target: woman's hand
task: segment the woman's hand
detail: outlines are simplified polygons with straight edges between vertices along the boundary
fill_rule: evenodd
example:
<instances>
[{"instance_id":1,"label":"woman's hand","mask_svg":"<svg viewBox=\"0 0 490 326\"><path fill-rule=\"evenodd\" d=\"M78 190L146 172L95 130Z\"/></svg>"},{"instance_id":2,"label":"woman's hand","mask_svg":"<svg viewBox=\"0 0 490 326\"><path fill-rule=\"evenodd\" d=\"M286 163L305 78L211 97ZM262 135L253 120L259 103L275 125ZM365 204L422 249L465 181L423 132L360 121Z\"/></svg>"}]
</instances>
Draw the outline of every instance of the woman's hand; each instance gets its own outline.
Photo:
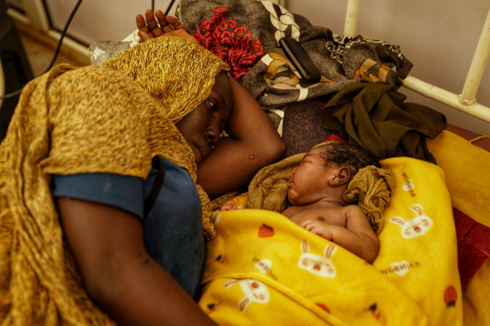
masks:
<instances>
[{"instance_id":1,"label":"woman's hand","mask_svg":"<svg viewBox=\"0 0 490 326\"><path fill-rule=\"evenodd\" d=\"M198 41L191 35L184 28L175 17L169 16L165 16L162 11L158 10L154 13L149 9L145 11L146 20L140 13L136 17L136 23L139 31L138 34L144 41L146 41L152 38L163 36L173 36L180 37L188 41L197 45L200 45Z\"/></svg>"}]
</instances>

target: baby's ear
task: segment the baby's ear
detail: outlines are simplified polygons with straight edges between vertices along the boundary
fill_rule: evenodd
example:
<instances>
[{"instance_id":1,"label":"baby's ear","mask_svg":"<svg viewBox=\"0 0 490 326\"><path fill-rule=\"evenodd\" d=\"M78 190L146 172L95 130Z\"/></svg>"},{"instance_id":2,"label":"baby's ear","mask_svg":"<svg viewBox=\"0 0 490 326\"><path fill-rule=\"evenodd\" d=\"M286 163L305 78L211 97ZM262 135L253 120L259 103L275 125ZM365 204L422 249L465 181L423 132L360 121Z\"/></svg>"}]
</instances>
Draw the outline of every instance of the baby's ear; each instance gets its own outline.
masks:
<instances>
[{"instance_id":1,"label":"baby's ear","mask_svg":"<svg viewBox=\"0 0 490 326\"><path fill-rule=\"evenodd\" d=\"M348 167L341 167L336 169L335 168L335 173L334 178L330 180L330 185L333 186L340 186L348 184L351 179L353 175L353 171Z\"/></svg>"}]
</instances>

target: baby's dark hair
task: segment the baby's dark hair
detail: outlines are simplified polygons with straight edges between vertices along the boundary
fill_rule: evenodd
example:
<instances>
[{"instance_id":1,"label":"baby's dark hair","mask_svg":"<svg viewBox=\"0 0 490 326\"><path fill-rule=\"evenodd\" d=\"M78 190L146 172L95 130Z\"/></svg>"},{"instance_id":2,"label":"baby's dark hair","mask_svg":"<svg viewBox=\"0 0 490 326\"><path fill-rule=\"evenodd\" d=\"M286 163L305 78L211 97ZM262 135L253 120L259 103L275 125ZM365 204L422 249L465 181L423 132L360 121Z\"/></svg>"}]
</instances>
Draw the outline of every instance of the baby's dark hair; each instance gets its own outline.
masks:
<instances>
[{"instance_id":1,"label":"baby's dark hair","mask_svg":"<svg viewBox=\"0 0 490 326\"><path fill-rule=\"evenodd\" d=\"M335 167L348 166L355 168L355 173L360 169L370 165L373 165L380 168L379 158L374 155L359 145L343 142L331 142L328 146L320 147L321 151L319 155L325 162L325 166L329 167L333 164L337 166Z\"/></svg>"}]
</instances>

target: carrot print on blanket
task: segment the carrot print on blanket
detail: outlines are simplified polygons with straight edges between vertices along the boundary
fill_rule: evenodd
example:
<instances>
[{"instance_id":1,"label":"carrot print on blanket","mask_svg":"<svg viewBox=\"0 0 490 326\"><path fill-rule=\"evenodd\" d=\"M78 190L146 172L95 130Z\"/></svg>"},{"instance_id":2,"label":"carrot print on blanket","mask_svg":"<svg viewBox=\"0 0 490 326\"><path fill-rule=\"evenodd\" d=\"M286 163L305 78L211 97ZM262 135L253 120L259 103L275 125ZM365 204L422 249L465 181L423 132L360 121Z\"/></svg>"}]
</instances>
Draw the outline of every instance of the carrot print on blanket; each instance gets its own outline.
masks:
<instances>
[{"instance_id":1,"label":"carrot print on blanket","mask_svg":"<svg viewBox=\"0 0 490 326\"><path fill-rule=\"evenodd\" d=\"M457 296L457 291L455 287L451 285L452 286L447 287L444 293L444 301L446 305L447 308L451 307L455 307L456 302L458 295Z\"/></svg>"},{"instance_id":2,"label":"carrot print on blanket","mask_svg":"<svg viewBox=\"0 0 490 326\"><path fill-rule=\"evenodd\" d=\"M274 236L274 231L273 227L269 226L265 224L262 224L259 229L258 236L261 237L270 237Z\"/></svg>"},{"instance_id":3,"label":"carrot print on blanket","mask_svg":"<svg viewBox=\"0 0 490 326\"><path fill-rule=\"evenodd\" d=\"M382 309L378 307L377 303L375 303L369 307L370 312L371 310L371 315L382 325L384 326L387 325L387 319L386 314Z\"/></svg>"},{"instance_id":4,"label":"carrot print on blanket","mask_svg":"<svg viewBox=\"0 0 490 326\"><path fill-rule=\"evenodd\" d=\"M216 308L222 303L220 302L216 303L211 303L206 305L205 313L208 314L212 313L212 312L216 311Z\"/></svg>"},{"instance_id":5,"label":"carrot print on blanket","mask_svg":"<svg viewBox=\"0 0 490 326\"><path fill-rule=\"evenodd\" d=\"M322 303L315 303L316 305L328 313L330 313L330 311L328 307Z\"/></svg>"},{"instance_id":6,"label":"carrot print on blanket","mask_svg":"<svg viewBox=\"0 0 490 326\"><path fill-rule=\"evenodd\" d=\"M217 262L221 264L226 265L229 263L229 259L227 255L223 255L221 254L211 263L213 263Z\"/></svg>"}]
</instances>

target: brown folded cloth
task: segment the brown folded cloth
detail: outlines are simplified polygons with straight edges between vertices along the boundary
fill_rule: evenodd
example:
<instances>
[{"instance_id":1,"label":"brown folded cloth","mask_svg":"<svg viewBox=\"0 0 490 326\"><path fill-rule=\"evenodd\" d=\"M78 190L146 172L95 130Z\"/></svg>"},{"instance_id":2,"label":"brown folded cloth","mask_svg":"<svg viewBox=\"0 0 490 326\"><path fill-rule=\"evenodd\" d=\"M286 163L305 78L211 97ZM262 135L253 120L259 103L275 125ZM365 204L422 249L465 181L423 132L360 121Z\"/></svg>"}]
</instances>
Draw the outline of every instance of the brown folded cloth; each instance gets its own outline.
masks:
<instances>
[{"instance_id":1,"label":"brown folded cloth","mask_svg":"<svg viewBox=\"0 0 490 326\"><path fill-rule=\"evenodd\" d=\"M298 167L306 153L301 153L289 157L278 162L267 166L263 168L258 172L250 183L247 198L247 203L245 208L270 210L281 213L289 206L287 199L288 188L290 179L294 170Z\"/></svg>"},{"instance_id":2,"label":"brown folded cloth","mask_svg":"<svg viewBox=\"0 0 490 326\"><path fill-rule=\"evenodd\" d=\"M380 83L363 83L349 86L337 93L323 108L321 116L322 123L325 128L340 135L343 139L349 139L349 142L359 144L381 159L399 156L407 156L427 161L436 164L436 160L428 150L426 144L426 137L433 139L442 131L446 124L446 119L444 115L430 108L414 103L404 103L406 96L396 91L396 87Z\"/></svg>"},{"instance_id":3,"label":"brown folded cloth","mask_svg":"<svg viewBox=\"0 0 490 326\"><path fill-rule=\"evenodd\" d=\"M343 197L344 201L351 203L357 201L359 206L367 217L373 229L377 235L382 231L384 222L382 213L390 201L391 189L393 189L395 184L394 176L391 170L387 169L378 168L374 166L368 166L359 170L349 184L348 189L344 192Z\"/></svg>"}]
</instances>

